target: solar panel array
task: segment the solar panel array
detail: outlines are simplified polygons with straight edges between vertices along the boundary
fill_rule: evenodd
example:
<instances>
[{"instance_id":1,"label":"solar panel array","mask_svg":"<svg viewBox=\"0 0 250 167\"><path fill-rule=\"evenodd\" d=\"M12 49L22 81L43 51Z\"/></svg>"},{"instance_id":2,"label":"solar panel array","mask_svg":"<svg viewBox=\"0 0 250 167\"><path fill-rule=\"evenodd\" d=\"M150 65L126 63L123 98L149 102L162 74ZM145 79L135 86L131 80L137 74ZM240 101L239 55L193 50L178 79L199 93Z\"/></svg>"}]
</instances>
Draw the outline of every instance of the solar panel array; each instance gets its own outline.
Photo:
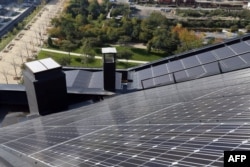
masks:
<instances>
[{"instance_id":1,"label":"solar panel array","mask_svg":"<svg viewBox=\"0 0 250 167\"><path fill-rule=\"evenodd\" d=\"M250 66L250 44L249 40L241 40L243 41L238 41L232 44L228 43L223 46L216 49L212 49L208 51L204 51L203 53L195 54L189 57L178 60L173 61L158 65L154 65L153 62L149 68L135 70L133 71L133 75L129 75L130 79L136 81L130 85L129 89L136 89L147 88L165 84L165 85L204 77L240 69L245 68Z\"/></svg>"},{"instance_id":2,"label":"solar panel array","mask_svg":"<svg viewBox=\"0 0 250 167\"><path fill-rule=\"evenodd\" d=\"M179 166L189 167L200 166L223 166L223 152L230 150L249 150L250 128L250 91L249 87L250 77L250 68L245 70L237 71L177 84L125 94L106 99L104 101L85 106L62 113L59 113L38 118L0 129L0 146L5 150L15 155L22 157L24 161L32 162L34 166L63 167L98 166L107 166L127 167L140 166L144 167Z\"/></svg>"},{"instance_id":3,"label":"solar panel array","mask_svg":"<svg viewBox=\"0 0 250 167\"><path fill-rule=\"evenodd\" d=\"M103 71L93 72L82 70L69 70L71 71L66 71L65 70L67 87L80 88L98 88L102 89L103 87ZM116 89L121 89L121 86L122 74L117 72L116 75Z\"/></svg>"}]
</instances>

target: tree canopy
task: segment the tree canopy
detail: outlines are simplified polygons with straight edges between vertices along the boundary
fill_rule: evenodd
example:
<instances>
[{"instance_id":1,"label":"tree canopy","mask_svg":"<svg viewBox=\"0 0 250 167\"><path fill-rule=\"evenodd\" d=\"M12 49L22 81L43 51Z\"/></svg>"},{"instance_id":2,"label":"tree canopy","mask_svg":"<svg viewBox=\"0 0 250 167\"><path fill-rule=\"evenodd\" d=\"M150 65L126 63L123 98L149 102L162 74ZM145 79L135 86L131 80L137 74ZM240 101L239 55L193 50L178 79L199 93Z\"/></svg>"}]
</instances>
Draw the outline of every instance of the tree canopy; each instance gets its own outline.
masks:
<instances>
[{"instance_id":1,"label":"tree canopy","mask_svg":"<svg viewBox=\"0 0 250 167\"><path fill-rule=\"evenodd\" d=\"M200 41L193 32L184 28L180 29L176 29L176 22L170 21L159 12L153 12L148 18L140 19L133 17L129 17L131 10L127 5L122 5L112 4L107 0L100 4L97 0L87 1L89 0L74 0L67 6L63 15L58 18L54 18L51 22L53 26L49 31L50 37L59 39L58 46L52 45L59 48L60 48L69 52L76 48L83 47L86 53L86 48L100 47L105 44L110 43L117 43L125 45L130 42L137 42L144 43L147 47L147 51L149 52L153 50L165 52L166 56L173 54L178 50L184 51L186 49L190 49L200 46ZM111 10L111 18L107 19L106 17ZM119 15L123 15L123 17L119 19L115 17ZM196 40L196 43L192 42Z\"/></svg>"}]
</instances>

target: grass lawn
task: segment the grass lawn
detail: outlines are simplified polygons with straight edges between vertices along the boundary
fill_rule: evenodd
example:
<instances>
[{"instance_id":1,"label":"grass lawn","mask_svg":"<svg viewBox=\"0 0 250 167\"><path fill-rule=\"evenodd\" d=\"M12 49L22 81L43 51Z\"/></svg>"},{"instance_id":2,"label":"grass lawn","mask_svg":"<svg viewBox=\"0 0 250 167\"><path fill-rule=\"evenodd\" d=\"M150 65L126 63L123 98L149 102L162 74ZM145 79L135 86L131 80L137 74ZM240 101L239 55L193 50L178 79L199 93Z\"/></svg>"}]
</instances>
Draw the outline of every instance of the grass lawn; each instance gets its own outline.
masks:
<instances>
[{"instance_id":1,"label":"grass lawn","mask_svg":"<svg viewBox=\"0 0 250 167\"><path fill-rule=\"evenodd\" d=\"M87 67L100 68L104 65L102 65L102 60L98 59L96 59L91 63L85 64L81 63L81 58L78 56L72 56L71 54L70 59L71 57L71 63L67 66L80 67ZM38 59L41 59L50 57L52 58L59 63L61 58L65 57L67 57L70 55L61 54L57 53L53 53L45 51L40 51L40 53L38 55ZM117 66L116 67L120 69L124 69L128 68L139 65L135 63L119 62L117 62Z\"/></svg>"},{"instance_id":2,"label":"grass lawn","mask_svg":"<svg viewBox=\"0 0 250 167\"><path fill-rule=\"evenodd\" d=\"M131 51L133 54L132 58L130 59L135 60L148 61L152 61L160 59L166 57L166 56L167 55L162 52L157 52L153 51L149 53L148 53L146 49L136 48L128 46L117 46L116 48L118 53L120 52L118 51L127 50L131 50Z\"/></svg>"},{"instance_id":3,"label":"grass lawn","mask_svg":"<svg viewBox=\"0 0 250 167\"><path fill-rule=\"evenodd\" d=\"M130 50L131 51L133 55L131 59L132 60L149 61L159 60L160 59L166 57L166 55L165 53L161 51L157 52L155 51L151 51L149 54L146 49L136 48L129 46L116 46L115 48L116 48L119 55L119 51L128 50ZM96 56L102 56L101 49L102 48L93 48L93 49L96 54ZM82 53L82 52L80 48L77 49L72 51L74 53ZM49 49L59 50L61 49L50 48ZM110 46L106 46L104 47L108 47Z\"/></svg>"}]
</instances>

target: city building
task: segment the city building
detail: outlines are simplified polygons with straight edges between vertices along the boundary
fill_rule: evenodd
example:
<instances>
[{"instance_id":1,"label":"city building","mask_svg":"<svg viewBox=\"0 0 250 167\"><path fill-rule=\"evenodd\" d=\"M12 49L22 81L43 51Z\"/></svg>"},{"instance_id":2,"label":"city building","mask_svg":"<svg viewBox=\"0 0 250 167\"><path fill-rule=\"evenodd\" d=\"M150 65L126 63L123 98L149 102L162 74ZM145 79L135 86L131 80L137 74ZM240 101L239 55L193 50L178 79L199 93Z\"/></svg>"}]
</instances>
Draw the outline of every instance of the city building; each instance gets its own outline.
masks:
<instances>
[{"instance_id":1,"label":"city building","mask_svg":"<svg viewBox=\"0 0 250 167\"><path fill-rule=\"evenodd\" d=\"M233 161L227 161L228 154L236 154L235 150L248 151L250 134L250 49L250 34L227 40L222 43L208 46L169 57L143 65L126 69L122 75L126 89L121 92L117 91L97 102L86 101L80 106L76 106L63 112L51 114L45 116L27 117L25 121L12 125L0 128L0 166L30 167L35 166L54 167L105 166L133 166L162 167L169 166L173 167L182 166L224 166L222 164L235 165ZM54 85L49 81L53 73L65 82L60 66L54 63L50 58L33 64L25 64L29 69L27 76L31 78L29 85L37 78L36 84L44 91L38 90L44 101L52 98L45 99L46 94L51 88L56 89ZM2 107L5 103L14 105L17 98L16 94L26 91L18 85L0 85L0 102ZM90 82L93 78L85 79L93 72L84 72L80 74L80 70L70 72L69 83L76 86L72 90L67 86L67 93L75 94L84 92L79 86ZM106 57L105 63L115 63L115 58L107 53L116 54L115 49L102 50ZM114 82L107 88L113 91ZM100 78L99 71L94 78ZM25 97L19 96L23 100L25 104ZM114 70L112 65L108 70ZM42 88L43 83L47 86ZM55 79L56 83L60 79Z\"/></svg>"}]
</instances>

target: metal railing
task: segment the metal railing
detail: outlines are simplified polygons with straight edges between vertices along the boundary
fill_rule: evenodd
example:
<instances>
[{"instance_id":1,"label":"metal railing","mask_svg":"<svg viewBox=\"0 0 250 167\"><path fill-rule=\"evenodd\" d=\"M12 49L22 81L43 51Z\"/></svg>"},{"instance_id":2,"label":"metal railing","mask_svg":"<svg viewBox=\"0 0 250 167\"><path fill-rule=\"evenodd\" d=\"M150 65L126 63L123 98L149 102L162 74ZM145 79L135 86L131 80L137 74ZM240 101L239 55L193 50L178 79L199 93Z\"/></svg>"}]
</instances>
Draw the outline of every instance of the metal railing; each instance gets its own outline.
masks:
<instances>
[{"instance_id":1,"label":"metal railing","mask_svg":"<svg viewBox=\"0 0 250 167\"><path fill-rule=\"evenodd\" d=\"M229 59L240 56L245 54L250 53L250 51L248 51L243 53L242 53L225 58L202 64L191 67L176 71L172 72L168 72L168 73L152 77L141 80L141 83L142 89L155 87L160 86L172 84L179 83L176 79L176 73L184 71L195 68L204 66L205 65L218 63L217 64L218 67L219 73L212 73L209 75L205 75L208 76L219 74L221 74L225 72L225 71L222 70L222 66L223 62L221 62L221 61ZM173 80L172 83L170 78L170 83L165 83L153 84L153 85L149 87L145 87L144 85L146 81L148 81L152 80L153 83L157 77L158 78L163 77L168 75L171 75ZM210 74L208 73L204 73L194 78L188 77L185 78L187 79L179 82L182 82L194 79L202 78L203 77L198 77L206 74ZM240 69L242 68L237 68ZM228 69L230 69L229 67Z\"/></svg>"}]
</instances>

